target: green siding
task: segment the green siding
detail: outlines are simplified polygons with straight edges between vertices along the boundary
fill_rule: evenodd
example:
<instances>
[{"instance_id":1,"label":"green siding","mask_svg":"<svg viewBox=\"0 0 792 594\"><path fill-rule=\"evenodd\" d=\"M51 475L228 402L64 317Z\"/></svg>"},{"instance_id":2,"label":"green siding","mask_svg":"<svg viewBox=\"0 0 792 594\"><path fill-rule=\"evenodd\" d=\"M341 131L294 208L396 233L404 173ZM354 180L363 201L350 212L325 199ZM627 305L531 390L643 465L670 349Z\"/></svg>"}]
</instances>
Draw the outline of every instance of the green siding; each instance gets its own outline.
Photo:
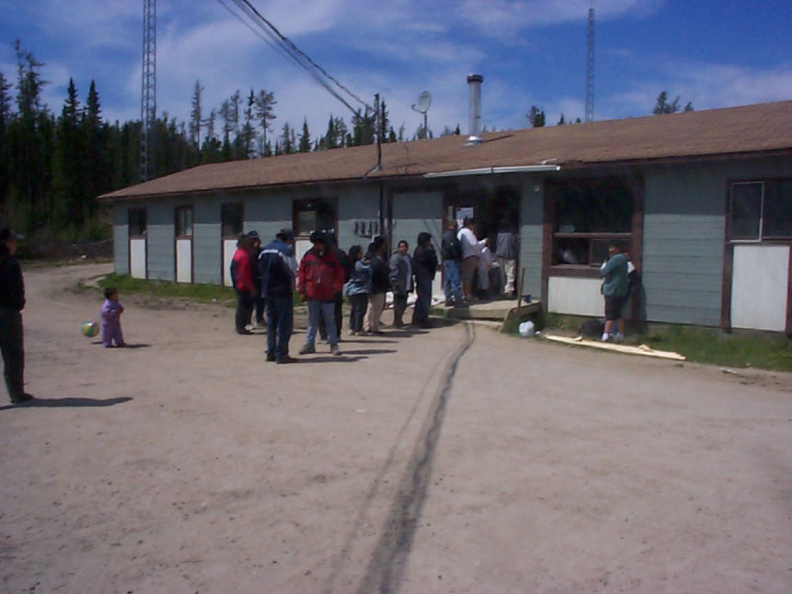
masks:
<instances>
[{"instance_id":1,"label":"green siding","mask_svg":"<svg viewBox=\"0 0 792 594\"><path fill-rule=\"evenodd\" d=\"M221 213L220 201L216 199L209 200L195 200L194 205L194 232L193 243L194 283L219 284L223 281L221 275L222 257L222 247L220 217Z\"/></svg>"},{"instance_id":2,"label":"green siding","mask_svg":"<svg viewBox=\"0 0 792 594\"><path fill-rule=\"evenodd\" d=\"M147 257L148 279L174 281L175 273L174 211L174 204L170 199L148 206L148 234Z\"/></svg>"},{"instance_id":3,"label":"green siding","mask_svg":"<svg viewBox=\"0 0 792 594\"><path fill-rule=\"evenodd\" d=\"M543 209L544 198L543 189L544 180L538 177L529 179L523 186L521 205L520 248L519 264L520 268L517 272L517 283L519 284L521 269L525 269L524 284L522 288L522 294L531 294L533 298L541 299L543 286L542 279ZM534 190L538 185L539 191Z\"/></svg>"}]
</instances>

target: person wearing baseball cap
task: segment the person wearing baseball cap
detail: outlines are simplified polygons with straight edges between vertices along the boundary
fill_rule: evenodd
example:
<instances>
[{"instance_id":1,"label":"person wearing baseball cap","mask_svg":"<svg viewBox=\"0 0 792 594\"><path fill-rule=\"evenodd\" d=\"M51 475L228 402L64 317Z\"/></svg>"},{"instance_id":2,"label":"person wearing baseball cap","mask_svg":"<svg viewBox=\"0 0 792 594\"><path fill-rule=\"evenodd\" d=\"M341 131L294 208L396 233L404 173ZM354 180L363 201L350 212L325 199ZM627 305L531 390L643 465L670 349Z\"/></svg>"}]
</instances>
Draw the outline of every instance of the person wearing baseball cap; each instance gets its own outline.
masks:
<instances>
[{"instance_id":1,"label":"person wearing baseball cap","mask_svg":"<svg viewBox=\"0 0 792 594\"><path fill-rule=\"evenodd\" d=\"M293 254L294 232L290 229L282 229L276 234L276 239L264 247L259 256L259 270L261 278L261 293L266 302L267 348L267 360L280 364L296 363L297 359L289 355L289 343L293 330L293 295L297 265Z\"/></svg>"},{"instance_id":2,"label":"person wearing baseball cap","mask_svg":"<svg viewBox=\"0 0 792 594\"><path fill-rule=\"evenodd\" d=\"M24 391L24 337L22 317L21 313L25 305L25 293L23 277L20 265L15 256L19 242L23 238L9 228L1 228L0 233L0 347L4 363L4 375L9 396L13 404L20 404L34 399L34 397Z\"/></svg>"}]
</instances>

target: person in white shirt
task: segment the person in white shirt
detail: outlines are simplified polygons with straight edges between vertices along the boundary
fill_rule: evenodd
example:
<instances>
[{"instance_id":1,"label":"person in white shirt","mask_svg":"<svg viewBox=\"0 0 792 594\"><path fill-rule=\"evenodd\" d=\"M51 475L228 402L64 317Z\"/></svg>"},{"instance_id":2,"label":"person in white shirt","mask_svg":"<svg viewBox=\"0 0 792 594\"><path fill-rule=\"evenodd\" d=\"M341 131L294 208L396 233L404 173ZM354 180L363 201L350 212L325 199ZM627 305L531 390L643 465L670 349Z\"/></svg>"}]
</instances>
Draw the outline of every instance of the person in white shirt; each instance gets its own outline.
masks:
<instances>
[{"instance_id":1,"label":"person in white shirt","mask_svg":"<svg viewBox=\"0 0 792 594\"><path fill-rule=\"evenodd\" d=\"M458 238L460 242L462 251L461 273L463 290L466 299L472 298L473 294L473 286L481 252L482 247L486 245L486 239L479 241L476 235L476 224L474 218L466 217L463 222L463 226L458 233Z\"/></svg>"}]
</instances>

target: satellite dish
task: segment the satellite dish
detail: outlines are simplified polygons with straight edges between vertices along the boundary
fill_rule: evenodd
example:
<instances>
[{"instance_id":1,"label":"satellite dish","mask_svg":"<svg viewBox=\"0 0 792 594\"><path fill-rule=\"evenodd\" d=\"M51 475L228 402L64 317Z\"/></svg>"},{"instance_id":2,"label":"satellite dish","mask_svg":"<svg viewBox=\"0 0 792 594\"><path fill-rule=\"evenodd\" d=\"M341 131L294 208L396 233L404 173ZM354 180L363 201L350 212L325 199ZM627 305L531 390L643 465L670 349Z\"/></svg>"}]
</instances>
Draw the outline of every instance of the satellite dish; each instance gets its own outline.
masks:
<instances>
[{"instance_id":1,"label":"satellite dish","mask_svg":"<svg viewBox=\"0 0 792 594\"><path fill-rule=\"evenodd\" d=\"M425 90L419 95L417 103L412 105L412 109L417 112L422 114L424 117L423 125L420 138L426 138L428 135L428 121L427 114L428 110L431 105L432 97L430 92Z\"/></svg>"},{"instance_id":2,"label":"satellite dish","mask_svg":"<svg viewBox=\"0 0 792 594\"><path fill-rule=\"evenodd\" d=\"M424 90L419 96L417 103L412 106L413 109L418 112L424 114L426 113L431 105L432 99L431 92Z\"/></svg>"}]
</instances>

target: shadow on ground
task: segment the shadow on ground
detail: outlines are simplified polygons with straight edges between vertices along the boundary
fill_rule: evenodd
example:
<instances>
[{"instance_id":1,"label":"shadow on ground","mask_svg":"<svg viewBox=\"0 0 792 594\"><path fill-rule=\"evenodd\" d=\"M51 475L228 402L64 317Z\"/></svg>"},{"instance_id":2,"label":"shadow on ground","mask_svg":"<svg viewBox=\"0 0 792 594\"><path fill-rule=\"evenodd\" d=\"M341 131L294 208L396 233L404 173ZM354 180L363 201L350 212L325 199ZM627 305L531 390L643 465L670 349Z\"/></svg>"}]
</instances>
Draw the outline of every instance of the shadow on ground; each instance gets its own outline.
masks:
<instances>
[{"instance_id":1,"label":"shadow on ground","mask_svg":"<svg viewBox=\"0 0 792 594\"><path fill-rule=\"evenodd\" d=\"M133 399L130 397L124 397L105 399L79 398L70 397L64 398L38 398L18 404L11 404L0 407L0 411L5 410L21 408L59 408L82 407L90 408L101 407L107 407L125 403Z\"/></svg>"}]
</instances>

